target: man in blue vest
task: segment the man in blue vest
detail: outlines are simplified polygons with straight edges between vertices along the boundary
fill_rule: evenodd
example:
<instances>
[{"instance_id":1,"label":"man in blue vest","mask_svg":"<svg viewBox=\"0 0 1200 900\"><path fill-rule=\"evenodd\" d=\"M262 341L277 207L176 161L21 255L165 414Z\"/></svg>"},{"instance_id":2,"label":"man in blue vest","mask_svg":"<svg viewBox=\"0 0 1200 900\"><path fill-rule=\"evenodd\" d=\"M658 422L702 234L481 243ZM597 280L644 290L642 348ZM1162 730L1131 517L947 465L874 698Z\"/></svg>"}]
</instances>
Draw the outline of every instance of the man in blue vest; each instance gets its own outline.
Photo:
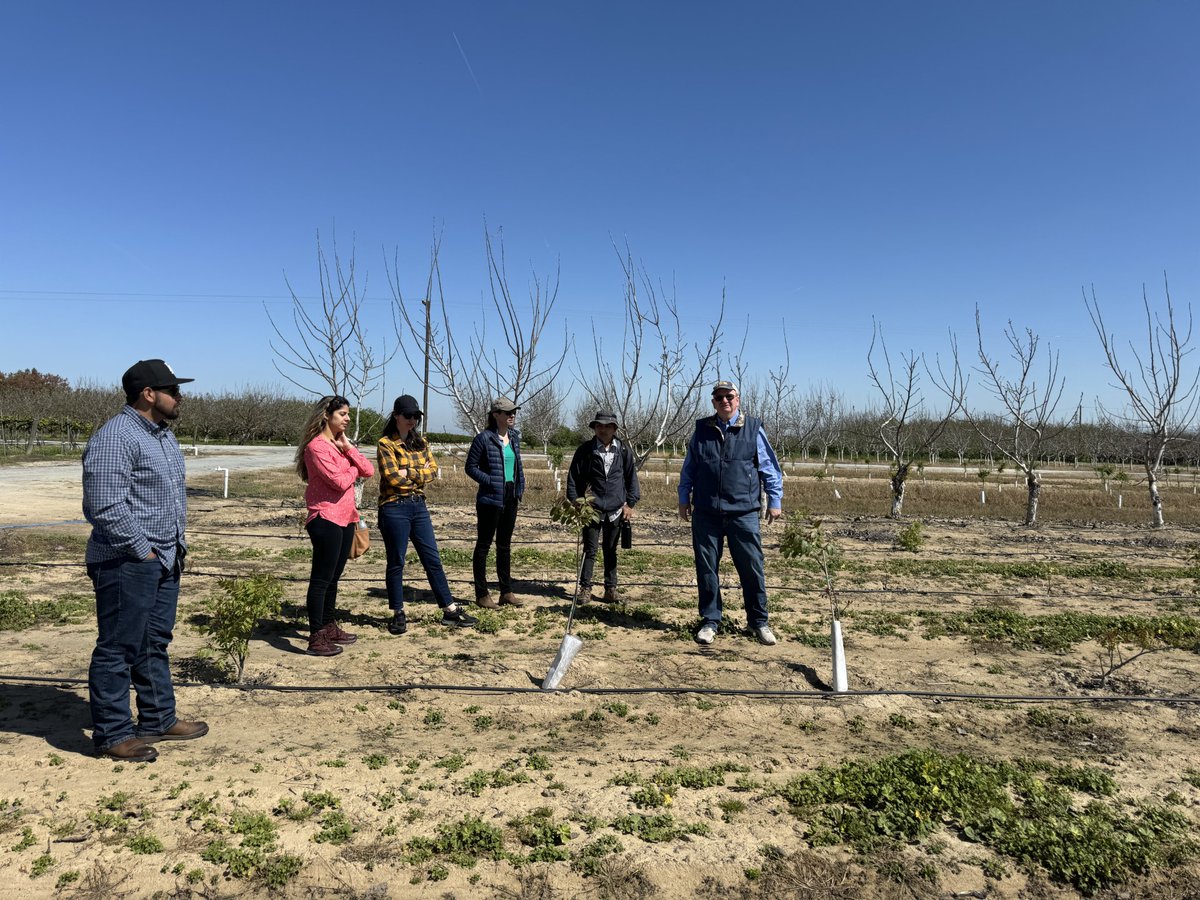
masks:
<instances>
[{"instance_id":1,"label":"man in blue vest","mask_svg":"<svg viewBox=\"0 0 1200 900\"><path fill-rule=\"evenodd\" d=\"M678 494L680 518L691 521L699 597L699 613L703 621L694 639L701 645L711 645L720 628L722 609L718 568L726 539L741 584L748 627L763 645L774 645L777 641L768 624L767 599L759 519L763 492L767 498L767 522L772 523L782 515L783 474L760 419L740 415L738 386L729 381L717 381L711 394L715 415L698 420L681 470Z\"/></svg>"}]
</instances>

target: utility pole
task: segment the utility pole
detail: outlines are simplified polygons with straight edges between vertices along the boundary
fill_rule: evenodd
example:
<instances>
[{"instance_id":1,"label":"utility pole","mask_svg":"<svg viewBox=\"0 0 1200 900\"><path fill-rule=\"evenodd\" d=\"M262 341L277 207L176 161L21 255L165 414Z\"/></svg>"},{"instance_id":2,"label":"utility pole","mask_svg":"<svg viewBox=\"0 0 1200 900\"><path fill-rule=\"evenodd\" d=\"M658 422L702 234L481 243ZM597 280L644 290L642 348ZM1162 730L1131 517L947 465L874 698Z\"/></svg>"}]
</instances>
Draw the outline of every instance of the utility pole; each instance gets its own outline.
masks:
<instances>
[{"instance_id":1,"label":"utility pole","mask_svg":"<svg viewBox=\"0 0 1200 900\"><path fill-rule=\"evenodd\" d=\"M430 355L432 334L431 327L431 297L427 296L422 302L425 308L425 337L424 360L423 395L422 408L429 417L429 388L430 366ZM426 423L426 431L428 431L428 417Z\"/></svg>"}]
</instances>

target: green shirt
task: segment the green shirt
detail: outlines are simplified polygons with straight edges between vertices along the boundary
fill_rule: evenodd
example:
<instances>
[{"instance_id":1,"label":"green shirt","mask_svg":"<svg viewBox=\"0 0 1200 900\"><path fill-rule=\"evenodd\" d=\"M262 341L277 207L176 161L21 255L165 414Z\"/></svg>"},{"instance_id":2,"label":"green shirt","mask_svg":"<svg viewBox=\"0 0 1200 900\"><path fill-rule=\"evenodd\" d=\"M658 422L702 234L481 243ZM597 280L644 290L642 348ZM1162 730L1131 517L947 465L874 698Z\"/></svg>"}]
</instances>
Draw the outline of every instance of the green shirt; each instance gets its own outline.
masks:
<instances>
[{"instance_id":1,"label":"green shirt","mask_svg":"<svg viewBox=\"0 0 1200 900\"><path fill-rule=\"evenodd\" d=\"M503 454L505 482L513 482L515 479L515 453L512 447L511 440L503 445L502 450Z\"/></svg>"}]
</instances>

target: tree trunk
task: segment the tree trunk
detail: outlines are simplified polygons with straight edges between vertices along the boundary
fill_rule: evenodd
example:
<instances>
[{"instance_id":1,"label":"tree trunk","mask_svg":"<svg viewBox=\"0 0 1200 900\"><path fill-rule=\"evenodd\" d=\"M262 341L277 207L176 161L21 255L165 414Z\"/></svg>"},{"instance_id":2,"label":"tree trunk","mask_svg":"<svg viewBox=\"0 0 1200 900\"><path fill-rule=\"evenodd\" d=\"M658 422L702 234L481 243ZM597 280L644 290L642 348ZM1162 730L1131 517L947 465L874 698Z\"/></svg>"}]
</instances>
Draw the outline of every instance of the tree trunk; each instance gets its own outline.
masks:
<instances>
[{"instance_id":1,"label":"tree trunk","mask_svg":"<svg viewBox=\"0 0 1200 900\"><path fill-rule=\"evenodd\" d=\"M906 484L906 480L909 468L909 464L900 464L891 478L892 501L890 514L890 518L901 518Z\"/></svg>"},{"instance_id":2,"label":"tree trunk","mask_svg":"<svg viewBox=\"0 0 1200 900\"><path fill-rule=\"evenodd\" d=\"M1152 508L1152 527L1159 528L1164 527L1164 520L1162 502L1158 487L1158 477L1152 466L1148 465L1146 467L1148 489Z\"/></svg>"},{"instance_id":3,"label":"tree trunk","mask_svg":"<svg viewBox=\"0 0 1200 900\"><path fill-rule=\"evenodd\" d=\"M1026 473L1026 481L1028 494L1026 515L1024 525L1029 526L1036 524L1037 513L1041 487L1040 474L1037 470L1031 470Z\"/></svg>"}]
</instances>

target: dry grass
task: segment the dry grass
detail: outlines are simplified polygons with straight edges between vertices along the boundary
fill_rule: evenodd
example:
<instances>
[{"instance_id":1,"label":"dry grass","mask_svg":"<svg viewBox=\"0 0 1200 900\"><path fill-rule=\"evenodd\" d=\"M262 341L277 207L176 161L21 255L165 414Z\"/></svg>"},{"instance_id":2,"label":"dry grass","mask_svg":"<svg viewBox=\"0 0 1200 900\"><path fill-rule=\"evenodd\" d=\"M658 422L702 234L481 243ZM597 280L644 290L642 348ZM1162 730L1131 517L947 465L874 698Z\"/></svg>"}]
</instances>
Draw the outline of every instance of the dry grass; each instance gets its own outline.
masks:
<instances>
[{"instance_id":1,"label":"dry grass","mask_svg":"<svg viewBox=\"0 0 1200 900\"><path fill-rule=\"evenodd\" d=\"M1027 495L1023 484L1010 471L999 485L994 474L986 484L986 505L980 502L981 483L974 471L948 467L909 478L904 509L905 518L977 518L1023 522ZM1134 481L1106 492L1099 478L1086 468L1048 469L1044 476L1039 507L1039 522L1105 522L1136 525L1149 524L1151 513L1146 487ZM890 507L890 488L884 467L837 469L833 477L814 478L815 467L786 465L785 511L805 510L820 515L885 517ZM244 473L231 490L240 496L282 501L303 499L303 486L290 469ZM643 508L672 512L677 506L678 461L651 460L640 476ZM462 459L444 456L440 461L443 477L427 490L432 505L473 507L477 485L462 472ZM1191 474L1166 478L1160 488L1169 525L1200 525L1200 494L1194 493ZM525 509L548 510L559 496L554 473L545 467L545 461L535 457L527 461ZM222 483L219 473L206 473L190 479L190 492L197 497L219 497ZM362 506L372 509L378 496L377 478L366 482ZM1118 493L1124 502L1118 509Z\"/></svg>"}]
</instances>

